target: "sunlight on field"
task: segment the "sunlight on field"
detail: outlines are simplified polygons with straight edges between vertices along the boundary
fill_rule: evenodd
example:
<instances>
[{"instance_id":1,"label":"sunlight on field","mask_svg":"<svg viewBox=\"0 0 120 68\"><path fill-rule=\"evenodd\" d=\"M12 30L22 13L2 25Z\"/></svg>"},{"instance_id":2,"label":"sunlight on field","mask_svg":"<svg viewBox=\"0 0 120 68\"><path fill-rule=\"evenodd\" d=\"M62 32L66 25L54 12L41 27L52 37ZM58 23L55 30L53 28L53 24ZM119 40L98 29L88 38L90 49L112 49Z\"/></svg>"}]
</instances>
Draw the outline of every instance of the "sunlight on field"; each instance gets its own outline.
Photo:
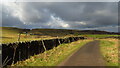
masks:
<instances>
[{"instance_id":1,"label":"sunlight on field","mask_svg":"<svg viewBox=\"0 0 120 68\"><path fill-rule=\"evenodd\" d=\"M119 36L117 35L102 34L86 34L83 32L84 33L77 31L79 30L71 30L57 29L34 29L29 31L28 29L28 33L24 33L27 32L25 29L23 29L12 27L1 27L2 29L2 36L0 36L1 40L0 38L0 42L4 43L8 43L21 42L30 41L35 40L48 39L52 39L57 37L57 35L60 39L62 36L62 38L66 37L70 36L68 37L77 36L81 36L91 38L98 38L105 37L114 36ZM18 42L19 36L19 35L22 31L22 34L20 35L20 39Z\"/></svg>"},{"instance_id":2,"label":"sunlight on field","mask_svg":"<svg viewBox=\"0 0 120 68\"><path fill-rule=\"evenodd\" d=\"M120 36L120 35L116 35L104 34L84 34L86 35L81 35L83 36L95 38L100 38L107 37L116 36L114 37Z\"/></svg>"},{"instance_id":3,"label":"sunlight on field","mask_svg":"<svg viewBox=\"0 0 120 68\"><path fill-rule=\"evenodd\" d=\"M39 36L29 35L29 33L26 37L26 34L21 34L20 37L20 41L18 41L19 36L19 32L14 30L15 31L9 30L3 30L2 33L2 38L1 36L2 40L1 38L0 42L5 43L13 43L18 42L31 41L35 40L48 39L54 38L55 37L45 36L41 36L37 37ZM40 37L41 37L41 38L40 39Z\"/></svg>"},{"instance_id":4,"label":"sunlight on field","mask_svg":"<svg viewBox=\"0 0 120 68\"><path fill-rule=\"evenodd\" d=\"M26 37L21 37L19 42L18 40L18 37L6 38L2 38L2 40L0 40L1 41L3 42L1 43L11 43L20 42L31 41L44 39L52 39L56 37L50 37L48 36L46 37L40 36L44 38L37 38L33 37L29 36L31 37L27 36L29 37L24 38Z\"/></svg>"},{"instance_id":5,"label":"sunlight on field","mask_svg":"<svg viewBox=\"0 0 120 68\"><path fill-rule=\"evenodd\" d=\"M120 40L116 39L102 39L101 42L101 46L100 44L101 48L101 51L103 54L104 59L107 61L107 65L110 66L114 66L118 65L118 41Z\"/></svg>"},{"instance_id":6,"label":"sunlight on field","mask_svg":"<svg viewBox=\"0 0 120 68\"><path fill-rule=\"evenodd\" d=\"M1 38L3 39L0 39L0 42L5 43L5 44L8 43L23 42L30 41L39 40L43 39L41 40L48 39L61 38L70 37L74 35L69 35L58 37L54 36L56 37L52 36L54 37L47 35L30 35L30 33L26 34L28 35L24 34L22 34L20 35L20 39L18 42L19 35L19 31L21 30L15 29L17 30L13 29L15 30L9 29L3 29Z\"/></svg>"},{"instance_id":7,"label":"sunlight on field","mask_svg":"<svg viewBox=\"0 0 120 68\"><path fill-rule=\"evenodd\" d=\"M2 27L2 34L0 37L1 38L0 41L1 42L6 44L7 43L23 42L28 41L38 40L45 39L50 39L59 38L57 37L62 38L74 36L66 33L68 32L65 30L63 30L67 32L61 32L61 34L59 30L59 32L57 32L57 30L52 30L55 32L50 31L53 29L49 30L51 29L47 29L47 31L45 31L45 29L36 30L38 29L34 30L32 30L32 31L26 34L24 33L20 35L20 39L18 42L20 32L24 32L23 29L15 28L6 27ZM36 34L36 33L39 35L33 35L31 34ZM44 34L41 33L42 31L43 33ZM59 37L56 36L57 34L58 36ZM54 33L56 32L58 33ZM60 35L62 36L59 36Z\"/></svg>"}]
</instances>

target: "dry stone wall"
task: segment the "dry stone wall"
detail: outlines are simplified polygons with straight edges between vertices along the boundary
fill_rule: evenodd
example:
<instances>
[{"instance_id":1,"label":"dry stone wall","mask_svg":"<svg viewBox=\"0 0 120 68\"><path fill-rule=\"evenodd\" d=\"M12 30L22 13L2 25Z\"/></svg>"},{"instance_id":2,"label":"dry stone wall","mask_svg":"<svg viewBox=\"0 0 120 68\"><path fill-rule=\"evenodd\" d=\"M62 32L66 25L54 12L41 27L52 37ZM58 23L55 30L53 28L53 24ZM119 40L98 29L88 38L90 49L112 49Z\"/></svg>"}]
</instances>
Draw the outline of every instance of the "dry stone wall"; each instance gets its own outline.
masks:
<instances>
[{"instance_id":1,"label":"dry stone wall","mask_svg":"<svg viewBox=\"0 0 120 68\"><path fill-rule=\"evenodd\" d=\"M86 38L82 37L67 37L69 38L59 39L55 39L45 40L41 41L41 40L34 41L24 42L14 43L6 44L2 44L2 61L3 65L4 65L6 61L6 65L4 66L13 64L19 61L22 61L29 58L31 56L39 54L44 52L45 50L43 46L43 44L46 48L46 50L49 50L53 48L53 47L57 47L59 45L64 43L68 43L76 41L81 39L82 40Z\"/></svg>"}]
</instances>

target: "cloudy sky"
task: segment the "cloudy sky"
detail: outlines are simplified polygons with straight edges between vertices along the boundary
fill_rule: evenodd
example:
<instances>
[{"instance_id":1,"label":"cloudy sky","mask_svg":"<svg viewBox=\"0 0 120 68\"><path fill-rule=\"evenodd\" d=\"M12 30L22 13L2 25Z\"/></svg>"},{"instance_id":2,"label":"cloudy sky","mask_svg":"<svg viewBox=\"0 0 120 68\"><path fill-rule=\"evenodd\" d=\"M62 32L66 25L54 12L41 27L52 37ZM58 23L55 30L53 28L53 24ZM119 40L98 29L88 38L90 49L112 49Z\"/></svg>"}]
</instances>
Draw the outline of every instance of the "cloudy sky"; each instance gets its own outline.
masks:
<instances>
[{"instance_id":1,"label":"cloudy sky","mask_svg":"<svg viewBox=\"0 0 120 68\"><path fill-rule=\"evenodd\" d=\"M64 29L71 29L88 30L104 30L108 31L117 32L118 30L118 3L116 2L10 2L4 2L6 3L2 3L2 26L12 27L27 28L47 28Z\"/></svg>"}]
</instances>

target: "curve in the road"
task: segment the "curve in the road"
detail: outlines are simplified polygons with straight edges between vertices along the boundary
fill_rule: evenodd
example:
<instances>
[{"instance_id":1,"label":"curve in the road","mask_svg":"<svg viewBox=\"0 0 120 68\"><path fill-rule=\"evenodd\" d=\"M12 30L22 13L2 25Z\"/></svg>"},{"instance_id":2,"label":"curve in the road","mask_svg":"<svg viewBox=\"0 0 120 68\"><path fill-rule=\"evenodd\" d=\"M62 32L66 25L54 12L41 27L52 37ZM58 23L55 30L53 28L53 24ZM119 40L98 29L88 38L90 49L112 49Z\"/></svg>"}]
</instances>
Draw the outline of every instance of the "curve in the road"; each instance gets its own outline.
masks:
<instances>
[{"instance_id":1,"label":"curve in the road","mask_svg":"<svg viewBox=\"0 0 120 68\"><path fill-rule=\"evenodd\" d=\"M91 42L90 42L86 44L73 54L67 59L57 66L105 66L105 61L103 59L100 51L99 42L100 41L96 40Z\"/></svg>"}]
</instances>

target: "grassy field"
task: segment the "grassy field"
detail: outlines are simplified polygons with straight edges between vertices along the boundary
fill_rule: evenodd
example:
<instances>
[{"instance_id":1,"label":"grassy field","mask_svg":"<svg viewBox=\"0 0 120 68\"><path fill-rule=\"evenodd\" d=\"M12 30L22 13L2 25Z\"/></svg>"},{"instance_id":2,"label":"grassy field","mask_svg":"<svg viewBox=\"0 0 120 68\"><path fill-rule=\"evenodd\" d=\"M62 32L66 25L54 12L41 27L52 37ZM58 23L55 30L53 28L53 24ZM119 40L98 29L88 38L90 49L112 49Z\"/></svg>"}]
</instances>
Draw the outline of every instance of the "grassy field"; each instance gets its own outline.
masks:
<instances>
[{"instance_id":1,"label":"grassy field","mask_svg":"<svg viewBox=\"0 0 120 68\"><path fill-rule=\"evenodd\" d=\"M50 39L59 38L57 37L62 38L74 36L81 36L89 38L100 38L114 36L120 36L120 35L108 34L91 34L84 32L87 34L82 33L77 30L68 30L62 29L64 30L60 29L34 29L28 32L27 34L23 33L20 36L20 41L18 41L19 36L20 32L24 32L23 29L16 28L10 27L1 27L2 29L2 36L0 36L0 42L5 43L9 43L20 42L29 41L45 39ZM90 39L88 40L83 40L85 41L79 40L79 41L66 44L62 44L57 47L54 48L41 54L33 56L31 56L31 58L24 61L21 61L13 65L14 66L40 66L38 65L43 66L55 66L65 59L68 56L80 47L86 43L93 40L94 39ZM117 66L118 64L118 40L116 39L97 39L100 40L100 41L101 46L100 44L102 54L107 63L108 66ZM36 35L31 35L31 34L35 34Z\"/></svg>"},{"instance_id":2,"label":"grassy field","mask_svg":"<svg viewBox=\"0 0 120 68\"><path fill-rule=\"evenodd\" d=\"M69 37L74 36L81 36L89 38L100 38L114 36L120 36L120 35L109 34L90 34L95 32L93 31L84 32L86 31L73 30L59 29L35 29L31 30L26 34L24 29L17 28L13 27L1 27L2 31L2 36L0 36L0 42L4 43L8 43L21 42L28 41L48 39L61 38ZM27 60L23 62L18 62L20 63L16 65L29 65L27 66L32 65L32 67L35 63L35 66L39 65L43 66L47 65L45 66L53 66L55 63L55 65L61 61L68 55L73 51L80 46L82 46L82 44L87 43L86 41L79 41L79 42L75 42L70 44L71 46L69 47L68 48L69 44L63 44L59 46L58 47L39 55L34 56ZM118 60L117 62L118 56L117 57L118 53L118 46L117 44L118 40L112 39L101 39L101 50L103 54L104 59L107 61L107 65L119 65L117 64ZM20 36L20 41L18 41L19 35L22 31L22 34ZM67 55L65 55L65 51L67 50L68 51ZM53 57L55 57L56 61L54 60L53 59L52 61ZM32 61L34 61L32 60L36 61L33 63L29 62ZM45 54L46 54L46 58L43 58ZM96 32L101 33L100 31L98 31ZM64 55L62 58L61 54ZM37 57L42 57L40 58L35 58ZM59 60L57 60L58 58L59 56ZM77 46L72 46L74 45L75 45ZM80 43L80 45L78 44ZM54 56L52 57L50 56ZM104 30L103 32L104 33ZM40 63L41 62L43 63Z\"/></svg>"},{"instance_id":3,"label":"grassy field","mask_svg":"<svg viewBox=\"0 0 120 68\"><path fill-rule=\"evenodd\" d=\"M84 36L94 38L98 38L109 37L113 36L117 37L115 36L120 36L120 35L115 35L103 34L85 34L80 36Z\"/></svg>"},{"instance_id":4,"label":"grassy field","mask_svg":"<svg viewBox=\"0 0 120 68\"><path fill-rule=\"evenodd\" d=\"M38 55L32 56L28 59L24 61L21 61L11 66L56 66L57 65L65 59L72 53L74 52L79 48L88 42L93 41L91 40L80 40L78 41L66 44L62 44L57 47L54 48L50 50Z\"/></svg>"},{"instance_id":5,"label":"grassy field","mask_svg":"<svg viewBox=\"0 0 120 68\"><path fill-rule=\"evenodd\" d=\"M5 43L9 43L18 42L22 41L21 42L34 40L49 39L57 38L57 36L60 38L68 37L75 36L81 36L93 38L99 38L113 36L119 36L117 35L102 34L88 34L89 32L92 33L91 31L85 32L78 30L73 30L59 29L36 29L30 30L27 34L23 33L26 31L23 29L12 27L1 27L2 31L2 36L0 36L1 40L0 38L0 42ZM24 32L20 35L20 41L18 41L19 36L20 32ZM36 35L31 35L31 34L35 34Z\"/></svg>"},{"instance_id":6,"label":"grassy field","mask_svg":"<svg viewBox=\"0 0 120 68\"><path fill-rule=\"evenodd\" d=\"M101 48L101 51L103 56L107 63L107 66L118 66L118 41L120 40L116 39L104 39L100 40L100 42L101 46L100 44Z\"/></svg>"},{"instance_id":7,"label":"grassy field","mask_svg":"<svg viewBox=\"0 0 120 68\"><path fill-rule=\"evenodd\" d=\"M0 38L1 38L0 42L5 43L10 43L19 42L30 41L37 40L46 39L50 39L57 38L57 36L52 36L52 34L53 33L55 33L53 35L57 35L60 37L58 38L63 38L71 36L74 36L69 34L70 35L64 35L62 34L64 33L66 34L68 33L66 33L65 32L65 31L62 33L58 33L52 32L51 33L50 33L50 29L49 28L46 32L45 28L43 31L43 29L39 30L33 30L27 33L29 34L25 35L27 34L21 34L20 37L20 41L18 41L19 36L20 32L24 31L23 30L18 28L8 27L2 27L2 36ZM36 34L35 33L37 32L37 33L41 35L30 35L30 33ZM60 36L57 34L59 34L63 35L64 36ZM42 34L43 32L43 36ZM50 36L49 34L50 34L51 34Z\"/></svg>"}]
</instances>

